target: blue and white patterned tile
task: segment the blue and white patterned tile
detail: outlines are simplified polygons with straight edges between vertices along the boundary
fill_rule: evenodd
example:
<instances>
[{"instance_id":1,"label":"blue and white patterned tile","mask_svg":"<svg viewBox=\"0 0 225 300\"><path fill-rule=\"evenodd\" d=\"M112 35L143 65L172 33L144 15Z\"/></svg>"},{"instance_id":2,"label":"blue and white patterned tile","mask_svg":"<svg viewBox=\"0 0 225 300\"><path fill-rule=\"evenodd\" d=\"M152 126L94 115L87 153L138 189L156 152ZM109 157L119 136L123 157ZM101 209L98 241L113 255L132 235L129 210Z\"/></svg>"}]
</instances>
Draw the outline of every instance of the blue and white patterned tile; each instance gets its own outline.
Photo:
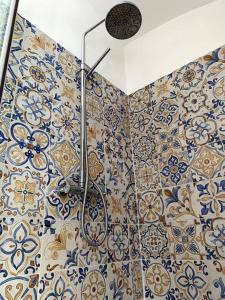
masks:
<instances>
[{"instance_id":1,"label":"blue and white patterned tile","mask_svg":"<svg viewBox=\"0 0 225 300\"><path fill-rule=\"evenodd\" d=\"M48 134L42 130L38 129L32 129L26 124L18 122L11 123L10 132L10 141L8 145L7 154L7 162L12 164L18 167L24 166L28 166L32 168L36 171L47 171L48 165L48 150L50 139Z\"/></svg>"},{"instance_id":2,"label":"blue and white patterned tile","mask_svg":"<svg viewBox=\"0 0 225 300\"><path fill-rule=\"evenodd\" d=\"M212 291L210 286L209 275L209 270L208 266L206 262L201 260L191 261L177 261L173 262L173 272L174 274L173 283L177 297L176 299L205 299L216 299L212 297Z\"/></svg>"},{"instance_id":3,"label":"blue and white patterned tile","mask_svg":"<svg viewBox=\"0 0 225 300\"><path fill-rule=\"evenodd\" d=\"M28 216L21 218L14 214L9 212L8 214L1 215L1 223L2 233L0 239L0 255L2 264L1 267L1 273L5 278L9 278L13 276L27 276L35 274L40 271L40 257L41 259L40 251L41 243L42 225L40 220L38 217Z\"/></svg>"},{"instance_id":4,"label":"blue and white patterned tile","mask_svg":"<svg viewBox=\"0 0 225 300\"><path fill-rule=\"evenodd\" d=\"M169 244L168 231L165 223L161 222L155 222L157 223L146 225L141 225L140 228L140 233L141 253L142 259L150 259L167 258L170 256L169 253Z\"/></svg>"},{"instance_id":5,"label":"blue and white patterned tile","mask_svg":"<svg viewBox=\"0 0 225 300\"><path fill-rule=\"evenodd\" d=\"M51 272L55 272L63 270L67 270L69 273L73 273L78 266L78 261L80 241L80 225L79 221L64 221L56 219L54 223L48 222L45 220L42 238L42 246L41 251L42 255L41 262L41 273Z\"/></svg>"},{"instance_id":6,"label":"blue and white patterned tile","mask_svg":"<svg viewBox=\"0 0 225 300\"><path fill-rule=\"evenodd\" d=\"M220 142L204 145L198 148L188 148L189 155L193 182L197 182L208 179L223 177L225 174L225 154L223 144Z\"/></svg>"},{"instance_id":7,"label":"blue and white patterned tile","mask_svg":"<svg viewBox=\"0 0 225 300\"><path fill-rule=\"evenodd\" d=\"M17 93L15 97L15 104L14 109L12 114L12 118L14 121L18 121L28 125L32 128L42 129L50 134L50 129L52 110L52 97L47 93L38 90L34 88L25 86L21 83L17 89Z\"/></svg>"},{"instance_id":8,"label":"blue and white patterned tile","mask_svg":"<svg viewBox=\"0 0 225 300\"><path fill-rule=\"evenodd\" d=\"M176 296L175 291L173 284L173 271L172 262L169 260L154 259L152 260L143 260L142 265L143 271L144 289L144 293L145 299L176 299L175 296ZM176 298L179 299L181 298Z\"/></svg>"},{"instance_id":9,"label":"blue and white patterned tile","mask_svg":"<svg viewBox=\"0 0 225 300\"><path fill-rule=\"evenodd\" d=\"M191 119L187 120L184 125L185 134L187 145L190 147L199 147L205 145L209 143L218 142L220 142L218 131L218 124L216 120L214 118L210 117L206 114L204 115L198 116Z\"/></svg>"},{"instance_id":10,"label":"blue and white patterned tile","mask_svg":"<svg viewBox=\"0 0 225 300\"><path fill-rule=\"evenodd\" d=\"M139 226L137 225L129 225L129 242L130 256L130 260L137 260L141 258L140 255L140 243Z\"/></svg>"},{"instance_id":11,"label":"blue and white patterned tile","mask_svg":"<svg viewBox=\"0 0 225 300\"><path fill-rule=\"evenodd\" d=\"M205 66L204 62L202 58L199 58L199 59L192 62L182 67L176 71L175 70L175 74L174 83L177 89L178 93L182 94L183 96L187 96L190 92L191 90L196 89L201 89L205 76Z\"/></svg>"},{"instance_id":12,"label":"blue and white patterned tile","mask_svg":"<svg viewBox=\"0 0 225 300\"><path fill-rule=\"evenodd\" d=\"M72 274L68 274L67 272L62 270L63 271L57 272L49 272L41 274L40 278L39 287L39 298L37 298L41 300L48 299L57 299L76 300L80 299L79 297L80 285L78 281L79 273L78 269Z\"/></svg>"},{"instance_id":13,"label":"blue and white patterned tile","mask_svg":"<svg viewBox=\"0 0 225 300\"><path fill-rule=\"evenodd\" d=\"M81 204L79 196L74 196L69 194L67 195L59 195L58 191L59 191L60 186L65 184L76 185L77 182L74 182L73 178L69 177L66 178L57 174L55 175L51 174L49 179L46 193L45 214L45 220L51 222L55 220L63 220L67 221L72 220L80 220L80 206Z\"/></svg>"},{"instance_id":14,"label":"blue and white patterned tile","mask_svg":"<svg viewBox=\"0 0 225 300\"><path fill-rule=\"evenodd\" d=\"M202 260L206 258L206 253L203 241L202 227L199 221L192 222L188 221L174 221L168 224L167 223L168 241L168 246L171 257L175 260Z\"/></svg>"},{"instance_id":15,"label":"blue and white patterned tile","mask_svg":"<svg viewBox=\"0 0 225 300\"><path fill-rule=\"evenodd\" d=\"M203 240L206 251L206 256L208 260L213 260L211 261L218 260L222 262L223 262L225 257L225 247L224 243L225 233L225 219L221 213L220 217L219 217L212 219L201 219L202 227Z\"/></svg>"},{"instance_id":16,"label":"blue and white patterned tile","mask_svg":"<svg viewBox=\"0 0 225 300\"><path fill-rule=\"evenodd\" d=\"M108 296L108 275L109 277L108 270L108 266L106 265L97 265L99 266L80 268L79 271L79 280L78 278L80 288L78 294L77 299L91 299L106 300L113 299Z\"/></svg>"},{"instance_id":17,"label":"blue and white patterned tile","mask_svg":"<svg viewBox=\"0 0 225 300\"><path fill-rule=\"evenodd\" d=\"M93 244L98 243L104 238L105 230L105 224L103 223L91 222L86 222L85 224L85 228L84 228L86 236L92 241L93 245L93 246L89 245L83 235L82 229L79 238L79 265L80 267L91 266L102 264L106 264L108 261L107 237L107 234L105 239L101 245L97 246Z\"/></svg>"},{"instance_id":18,"label":"blue and white patterned tile","mask_svg":"<svg viewBox=\"0 0 225 300\"><path fill-rule=\"evenodd\" d=\"M180 151L176 151L176 150L171 148L168 152L164 153L162 153L159 159L159 166L161 183L162 187L176 186L182 184L192 182L190 163L190 159L188 155L188 152L186 148L182 148Z\"/></svg>"},{"instance_id":19,"label":"blue and white patterned tile","mask_svg":"<svg viewBox=\"0 0 225 300\"><path fill-rule=\"evenodd\" d=\"M115 224L109 224L108 228L109 232L107 236L108 261L111 262L118 262L125 261L130 259L129 250L129 234L128 227L127 225Z\"/></svg>"},{"instance_id":20,"label":"blue and white patterned tile","mask_svg":"<svg viewBox=\"0 0 225 300\"><path fill-rule=\"evenodd\" d=\"M32 170L28 167L14 167L13 165L7 164L4 169L2 184L2 190L1 201L4 206L2 213L10 212L16 216L25 217L29 215L42 217L44 213L44 201L46 193L47 181L47 174Z\"/></svg>"},{"instance_id":21,"label":"blue and white patterned tile","mask_svg":"<svg viewBox=\"0 0 225 300\"><path fill-rule=\"evenodd\" d=\"M225 265L224 260L219 260L221 261L215 260L211 260L213 261L207 261L208 270L210 270L208 277L210 282L210 288L212 300L213 299L217 300L224 299L225 295L225 276L224 278L225 272Z\"/></svg>"},{"instance_id":22,"label":"blue and white patterned tile","mask_svg":"<svg viewBox=\"0 0 225 300\"><path fill-rule=\"evenodd\" d=\"M164 205L162 197L162 193L161 190L156 191L154 190L149 190L141 194L139 194L138 201L138 210L139 222L142 224L152 224L162 220L164 213Z\"/></svg>"},{"instance_id":23,"label":"blue and white patterned tile","mask_svg":"<svg viewBox=\"0 0 225 300\"><path fill-rule=\"evenodd\" d=\"M142 300L144 299L143 290L143 284L142 271L142 267L141 260L136 260L132 262L131 263L132 280L133 294L133 300Z\"/></svg>"},{"instance_id":24,"label":"blue and white patterned tile","mask_svg":"<svg viewBox=\"0 0 225 300\"><path fill-rule=\"evenodd\" d=\"M224 198L225 192L225 180L222 178L218 179L213 179L196 183L194 187L194 195L196 206L196 213L200 215L202 218L211 219L217 218L223 216L225 211L225 202Z\"/></svg>"},{"instance_id":25,"label":"blue and white patterned tile","mask_svg":"<svg viewBox=\"0 0 225 300\"><path fill-rule=\"evenodd\" d=\"M179 221L198 221L200 217L199 213L197 209L196 200L196 194L194 191L195 187L191 184L187 184L183 185L174 187L170 187L163 189L162 194L163 201L164 205L164 212L166 223L171 223Z\"/></svg>"},{"instance_id":26,"label":"blue and white patterned tile","mask_svg":"<svg viewBox=\"0 0 225 300\"><path fill-rule=\"evenodd\" d=\"M46 64L37 54L31 53L24 51L20 58L20 65L18 75L18 84L20 88L26 87L35 90L40 93L49 94L54 92L57 88L57 83L54 70L50 69Z\"/></svg>"},{"instance_id":27,"label":"blue and white patterned tile","mask_svg":"<svg viewBox=\"0 0 225 300\"><path fill-rule=\"evenodd\" d=\"M52 113L51 128L51 133L54 137L57 142L63 141L65 140L69 141L75 146L78 142L79 138L80 126L80 117L79 112L75 109L73 107L68 101L64 102L64 100L62 100L57 102L55 101L54 101Z\"/></svg>"},{"instance_id":28,"label":"blue and white patterned tile","mask_svg":"<svg viewBox=\"0 0 225 300\"><path fill-rule=\"evenodd\" d=\"M38 293L39 277L38 273L34 275L28 276L15 276L1 279L0 288L1 291L0 294L1 299L17 299L24 300L28 299L37 300L39 299Z\"/></svg>"},{"instance_id":29,"label":"blue and white patterned tile","mask_svg":"<svg viewBox=\"0 0 225 300\"><path fill-rule=\"evenodd\" d=\"M145 88L140 89L131 95L129 96L130 114L132 119L132 117L133 113L148 112L153 112L153 108L154 104L152 101L152 96L150 86L143 87Z\"/></svg>"},{"instance_id":30,"label":"blue and white patterned tile","mask_svg":"<svg viewBox=\"0 0 225 300\"><path fill-rule=\"evenodd\" d=\"M166 155L170 150L171 149L173 149L177 151L182 151L182 148L185 148L187 144L186 145L186 140L185 138L183 125L178 123L173 126L166 128L162 130L157 133L156 138L157 151L159 155L162 153Z\"/></svg>"},{"instance_id":31,"label":"blue and white patterned tile","mask_svg":"<svg viewBox=\"0 0 225 300\"><path fill-rule=\"evenodd\" d=\"M159 169L158 162L153 160L152 160L147 163L134 164L135 179L136 179L135 183L138 194L149 190L156 190L160 189L161 185L159 173Z\"/></svg>"},{"instance_id":32,"label":"blue and white patterned tile","mask_svg":"<svg viewBox=\"0 0 225 300\"><path fill-rule=\"evenodd\" d=\"M133 295L132 278L132 269L131 271L132 263L130 262L122 262L120 263L112 263L108 265L107 289L107 293L108 299L118 299L119 296L121 300L122 299L125 300L132 299Z\"/></svg>"}]
</instances>

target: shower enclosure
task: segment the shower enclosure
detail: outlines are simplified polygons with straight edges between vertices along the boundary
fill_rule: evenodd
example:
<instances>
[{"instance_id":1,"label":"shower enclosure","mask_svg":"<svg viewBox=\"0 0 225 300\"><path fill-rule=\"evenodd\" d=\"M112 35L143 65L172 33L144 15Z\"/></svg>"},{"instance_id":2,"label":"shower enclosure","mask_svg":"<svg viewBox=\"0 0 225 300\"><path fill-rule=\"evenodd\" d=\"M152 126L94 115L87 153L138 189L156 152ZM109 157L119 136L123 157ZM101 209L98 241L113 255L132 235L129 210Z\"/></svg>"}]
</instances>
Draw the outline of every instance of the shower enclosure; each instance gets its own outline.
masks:
<instances>
[{"instance_id":1,"label":"shower enclosure","mask_svg":"<svg viewBox=\"0 0 225 300\"><path fill-rule=\"evenodd\" d=\"M90 181L99 185L106 201L108 222L106 226L103 202L98 193L88 193L84 210L81 195L63 192L65 180L74 188L80 177L80 123L82 111L80 104L82 95L80 73L81 61L18 14L16 22L0 108L0 299L46 299L86 299L91 300L116 299L152 299L219 300L225 297L224 231L225 225L225 188L224 179L225 175L224 90L225 51L223 46L128 96L121 91L96 72L86 83L87 149ZM89 243L82 232L82 212L84 212L84 229L93 243Z\"/></svg>"}]
</instances>

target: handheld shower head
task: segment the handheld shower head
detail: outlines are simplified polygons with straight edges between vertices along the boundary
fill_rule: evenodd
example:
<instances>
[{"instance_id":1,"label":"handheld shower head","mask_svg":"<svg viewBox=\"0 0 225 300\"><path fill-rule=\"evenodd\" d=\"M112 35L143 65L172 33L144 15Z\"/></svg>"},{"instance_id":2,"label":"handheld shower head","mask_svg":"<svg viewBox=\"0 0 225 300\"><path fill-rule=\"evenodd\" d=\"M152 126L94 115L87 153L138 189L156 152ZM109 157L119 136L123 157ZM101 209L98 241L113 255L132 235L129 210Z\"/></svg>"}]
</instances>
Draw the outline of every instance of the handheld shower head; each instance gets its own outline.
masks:
<instances>
[{"instance_id":1,"label":"handheld shower head","mask_svg":"<svg viewBox=\"0 0 225 300\"><path fill-rule=\"evenodd\" d=\"M141 26L142 22L142 16L140 11L138 7L135 5L129 2L123 2L125 3L118 4L111 8L107 15L105 20L106 28L109 34L113 37L121 40L128 39L135 35L139 30Z\"/></svg>"}]
</instances>

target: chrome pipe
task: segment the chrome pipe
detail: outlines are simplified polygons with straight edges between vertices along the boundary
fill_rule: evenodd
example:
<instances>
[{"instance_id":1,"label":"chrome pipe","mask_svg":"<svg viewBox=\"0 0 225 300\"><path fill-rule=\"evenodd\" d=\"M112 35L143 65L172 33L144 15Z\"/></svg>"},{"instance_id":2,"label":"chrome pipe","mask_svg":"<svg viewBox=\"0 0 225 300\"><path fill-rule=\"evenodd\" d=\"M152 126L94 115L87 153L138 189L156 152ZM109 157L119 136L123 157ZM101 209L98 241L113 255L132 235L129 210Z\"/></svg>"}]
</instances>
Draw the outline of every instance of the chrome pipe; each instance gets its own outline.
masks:
<instances>
[{"instance_id":1,"label":"chrome pipe","mask_svg":"<svg viewBox=\"0 0 225 300\"><path fill-rule=\"evenodd\" d=\"M81 105L80 110L81 114L80 129L80 170L79 187L82 192L82 200L81 225L81 229L83 237L90 246L95 247L100 246L104 241L106 237L108 229L108 219L106 201L104 195L101 190L97 183L92 182L95 188L98 192L103 202L104 211L105 219L105 230L103 236L100 240L92 241L89 237L85 230L85 209L87 201L88 190L89 180L88 152L87 145L87 134L86 111L86 68L85 58L86 42L86 35L100 25L105 22L105 18L89 29L83 34L82 38L81 61ZM105 56L109 52L109 48L103 55L97 62L92 69L94 70L97 65Z\"/></svg>"},{"instance_id":2,"label":"chrome pipe","mask_svg":"<svg viewBox=\"0 0 225 300\"><path fill-rule=\"evenodd\" d=\"M105 22L105 18L90 28L86 31L85 32L82 37L81 58L81 109L80 107L81 113L80 134L80 173L79 184L81 188L84 188L86 180L86 177L88 177L88 175L86 171L87 151L87 138L86 117L86 69L85 71L86 64L86 35L100 25Z\"/></svg>"},{"instance_id":3,"label":"chrome pipe","mask_svg":"<svg viewBox=\"0 0 225 300\"><path fill-rule=\"evenodd\" d=\"M6 28L6 31L5 31L3 44L1 52L0 67L0 104L1 102L2 94L3 94L5 78L7 70L8 62L11 48L11 44L13 35L14 28L19 2L19 0L11 0Z\"/></svg>"},{"instance_id":4,"label":"chrome pipe","mask_svg":"<svg viewBox=\"0 0 225 300\"><path fill-rule=\"evenodd\" d=\"M89 78L93 73L96 68L106 56L110 51L112 49L108 48L102 55L95 63L88 73L86 77L88 80Z\"/></svg>"}]
</instances>

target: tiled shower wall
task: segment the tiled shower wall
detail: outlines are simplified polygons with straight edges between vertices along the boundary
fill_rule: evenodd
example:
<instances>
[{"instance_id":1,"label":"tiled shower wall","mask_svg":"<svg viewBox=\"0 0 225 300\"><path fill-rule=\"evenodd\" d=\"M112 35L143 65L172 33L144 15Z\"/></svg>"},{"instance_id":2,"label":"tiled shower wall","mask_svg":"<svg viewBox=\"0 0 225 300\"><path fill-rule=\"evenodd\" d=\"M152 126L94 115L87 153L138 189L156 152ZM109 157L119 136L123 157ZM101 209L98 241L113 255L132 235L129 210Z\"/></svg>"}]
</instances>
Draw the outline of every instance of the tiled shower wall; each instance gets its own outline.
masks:
<instances>
[{"instance_id":1,"label":"tiled shower wall","mask_svg":"<svg viewBox=\"0 0 225 300\"><path fill-rule=\"evenodd\" d=\"M138 212L141 246L141 251L145 299L174 299L197 300L210 299L214 300L225 299L225 147L225 48L221 48L190 63L169 75L162 78L130 96L130 110L131 136L133 145L135 177L138 203Z\"/></svg>"},{"instance_id":2,"label":"tiled shower wall","mask_svg":"<svg viewBox=\"0 0 225 300\"><path fill-rule=\"evenodd\" d=\"M139 238L129 124L128 99L123 93L97 74L87 85L88 135L88 143L90 174L91 179L99 183L106 195L109 217L109 226L106 239L103 245L97 248L88 246L81 234L80 213L81 201L67 197L59 197L55 191L65 178L76 181L79 173L79 157L80 87L79 60L24 19L18 16L15 28L11 53L1 106L0 117L0 251L0 299L8 300L13 299L23 300L34 299L88 299L92 300L109 299L142 299L141 269L139 245ZM104 229L103 204L94 194L86 208L86 231L94 241L103 236Z\"/></svg>"}]
</instances>

